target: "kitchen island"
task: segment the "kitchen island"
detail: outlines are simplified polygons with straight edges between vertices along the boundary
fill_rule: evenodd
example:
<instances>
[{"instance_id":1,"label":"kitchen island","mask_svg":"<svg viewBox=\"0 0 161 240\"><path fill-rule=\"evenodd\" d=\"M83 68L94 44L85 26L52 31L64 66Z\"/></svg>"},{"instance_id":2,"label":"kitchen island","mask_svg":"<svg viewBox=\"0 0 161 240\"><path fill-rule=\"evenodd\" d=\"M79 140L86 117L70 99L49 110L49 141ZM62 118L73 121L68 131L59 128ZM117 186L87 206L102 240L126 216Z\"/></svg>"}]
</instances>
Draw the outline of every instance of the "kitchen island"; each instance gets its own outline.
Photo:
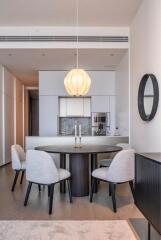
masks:
<instances>
[{"instance_id":1,"label":"kitchen island","mask_svg":"<svg viewBox=\"0 0 161 240\"><path fill-rule=\"evenodd\" d=\"M60 146L69 145L73 145L74 148L75 139L74 141L74 136L63 136L45 137L27 136L25 139L25 150L34 149L37 147L41 146L50 145L62 145ZM115 145L119 143L128 143L129 141L129 137L127 136L83 136L82 139L82 146L87 145ZM110 158L114 156L109 154L98 154L98 161L104 158ZM58 154L52 154L54 155L54 159L58 168L60 165L60 155ZM67 158L68 160L68 155Z\"/></svg>"},{"instance_id":2,"label":"kitchen island","mask_svg":"<svg viewBox=\"0 0 161 240\"><path fill-rule=\"evenodd\" d=\"M26 150L30 149L34 149L35 147L47 145L72 145L72 143L74 147L74 136L63 136L45 137L41 137L27 136L25 139L25 148ZM129 141L129 137L127 136L86 136L82 137L82 145L96 145L94 144L101 145L115 145L119 143L128 143Z\"/></svg>"}]
</instances>

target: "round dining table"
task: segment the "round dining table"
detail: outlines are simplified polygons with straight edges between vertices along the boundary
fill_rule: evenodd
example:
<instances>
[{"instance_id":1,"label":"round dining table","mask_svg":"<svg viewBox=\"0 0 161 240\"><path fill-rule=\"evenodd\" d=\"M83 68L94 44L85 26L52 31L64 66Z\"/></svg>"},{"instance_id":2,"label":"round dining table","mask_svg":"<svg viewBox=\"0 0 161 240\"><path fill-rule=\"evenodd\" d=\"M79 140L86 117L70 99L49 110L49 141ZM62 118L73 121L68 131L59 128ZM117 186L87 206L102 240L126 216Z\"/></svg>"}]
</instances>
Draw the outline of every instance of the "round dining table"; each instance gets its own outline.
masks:
<instances>
[{"instance_id":1,"label":"round dining table","mask_svg":"<svg viewBox=\"0 0 161 240\"><path fill-rule=\"evenodd\" d=\"M43 146L37 147L35 149L37 150L44 151L48 153L55 153L60 154L60 167L66 169L66 155L69 155L69 170L71 173L71 180L72 196L75 197L80 197L87 196L89 195L89 191L90 173L91 172L97 168L97 155L103 153L111 153L118 152L123 149L122 148L117 146L103 145L84 145L80 147L76 147L72 145L51 145L47 146ZM67 192L66 191L66 186L64 181L60 186L60 191L63 193ZM94 190L94 192L97 192L97 183L95 183Z\"/></svg>"}]
</instances>

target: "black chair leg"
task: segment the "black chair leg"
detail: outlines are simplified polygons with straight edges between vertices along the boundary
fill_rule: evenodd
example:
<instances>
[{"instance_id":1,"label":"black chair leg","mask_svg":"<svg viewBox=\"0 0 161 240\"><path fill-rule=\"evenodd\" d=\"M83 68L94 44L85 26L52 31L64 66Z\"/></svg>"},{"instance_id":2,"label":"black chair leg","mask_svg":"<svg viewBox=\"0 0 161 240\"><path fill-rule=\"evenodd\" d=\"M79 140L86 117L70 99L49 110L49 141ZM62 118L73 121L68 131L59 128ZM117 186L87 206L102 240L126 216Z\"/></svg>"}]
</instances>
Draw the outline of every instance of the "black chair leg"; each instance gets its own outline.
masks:
<instances>
[{"instance_id":1,"label":"black chair leg","mask_svg":"<svg viewBox=\"0 0 161 240\"><path fill-rule=\"evenodd\" d=\"M16 171L15 175L14 180L11 191L14 192L15 186L20 172L21 171L17 170Z\"/></svg>"},{"instance_id":2,"label":"black chair leg","mask_svg":"<svg viewBox=\"0 0 161 240\"><path fill-rule=\"evenodd\" d=\"M134 185L133 181L129 181L130 188L133 196L134 198Z\"/></svg>"},{"instance_id":3,"label":"black chair leg","mask_svg":"<svg viewBox=\"0 0 161 240\"><path fill-rule=\"evenodd\" d=\"M93 196L95 183L95 179L93 178L92 178L91 190L90 195L90 202L94 201L93 200Z\"/></svg>"},{"instance_id":4,"label":"black chair leg","mask_svg":"<svg viewBox=\"0 0 161 240\"><path fill-rule=\"evenodd\" d=\"M42 185L38 184L38 189L40 193L41 190L41 186Z\"/></svg>"},{"instance_id":5,"label":"black chair leg","mask_svg":"<svg viewBox=\"0 0 161 240\"><path fill-rule=\"evenodd\" d=\"M110 185L112 197L113 209L113 210L116 214L117 211L116 202L115 191L116 193L116 184L114 183L110 183L111 187Z\"/></svg>"},{"instance_id":6,"label":"black chair leg","mask_svg":"<svg viewBox=\"0 0 161 240\"><path fill-rule=\"evenodd\" d=\"M24 202L24 206L27 206L28 200L30 193L32 185L32 184L33 183L29 182L26 194L25 201Z\"/></svg>"},{"instance_id":7,"label":"black chair leg","mask_svg":"<svg viewBox=\"0 0 161 240\"><path fill-rule=\"evenodd\" d=\"M68 179L67 182L69 195L70 203L72 203L72 199L71 186L71 179Z\"/></svg>"},{"instance_id":8,"label":"black chair leg","mask_svg":"<svg viewBox=\"0 0 161 240\"><path fill-rule=\"evenodd\" d=\"M50 187L52 186L48 185L48 197L50 197Z\"/></svg>"},{"instance_id":9,"label":"black chair leg","mask_svg":"<svg viewBox=\"0 0 161 240\"><path fill-rule=\"evenodd\" d=\"M51 215L52 214L53 200L54 189L54 185L53 183L50 187L50 195L49 208L49 214Z\"/></svg>"},{"instance_id":10,"label":"black chair leg","mask_svg":"<svg viewBox=\"0 0 161 240\"><path fill-rule=\"evenodd\" d=\"M148 240L151 240L151 226L149 222L148 223Z\"/></svg>"},{"instance_id":11,"label":"black chair leg","mask_svg":"<svg viewBox=\"0 0 161 240\"><path fill-rule=\"evenodd\" d=\"M109 196L111 196L111 186L109 182Z\"/></svg>"},{"instance_id":12,"label":"black chair leg","mask_svg":"<svg viewBox=\"0 0 161 240\"><path fill-rule=\"evenodd\" d=\"M21 177L20 184L22 184L24 176L25 171L22 171Z\"/></svg>"}]
</instances>

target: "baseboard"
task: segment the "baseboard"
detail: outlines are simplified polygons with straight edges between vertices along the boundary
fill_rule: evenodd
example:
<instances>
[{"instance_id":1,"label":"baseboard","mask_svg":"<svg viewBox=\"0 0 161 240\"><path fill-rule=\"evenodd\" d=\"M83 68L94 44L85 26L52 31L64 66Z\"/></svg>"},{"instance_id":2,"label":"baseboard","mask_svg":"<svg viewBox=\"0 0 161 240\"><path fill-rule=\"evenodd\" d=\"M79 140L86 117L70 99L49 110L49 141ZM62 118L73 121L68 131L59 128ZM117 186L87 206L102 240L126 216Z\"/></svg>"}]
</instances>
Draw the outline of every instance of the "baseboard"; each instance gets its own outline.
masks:
<instances>
[{"instance_id":1,"label":"baseboard","mask_svg":"<svg viewBox=\"0 0 161 240\"><path fill-rule=\"evenodd\" d=\"M11 162L11 161L7 163L0 166L0 168L2 168L12 163Z\"/></svg>"}]
</instances>

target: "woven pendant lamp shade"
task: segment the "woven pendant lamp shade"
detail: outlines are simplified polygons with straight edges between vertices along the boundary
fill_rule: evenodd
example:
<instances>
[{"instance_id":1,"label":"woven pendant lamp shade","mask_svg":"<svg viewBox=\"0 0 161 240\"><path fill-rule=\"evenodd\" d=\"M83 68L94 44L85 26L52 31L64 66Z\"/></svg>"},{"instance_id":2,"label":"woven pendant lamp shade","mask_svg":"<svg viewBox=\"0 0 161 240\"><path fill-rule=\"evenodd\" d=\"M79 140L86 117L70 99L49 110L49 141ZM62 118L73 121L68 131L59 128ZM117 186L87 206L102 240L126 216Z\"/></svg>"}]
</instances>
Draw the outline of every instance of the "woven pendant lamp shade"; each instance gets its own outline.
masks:
<instances>
[{"instance_id":1,"label":"woven pendant lamp shade","mask_svg":"<svg viewBox=\"0 0 161 240\"><path fill-rule=\"evenodd\" d=\"M68 72L64 80L65 90L66 88L67 93L71 96L83 96L87 94L90 88L91 84L91 80L87 72L82 69L76 68L77 69L72 69L72 70Z\"/></svg>"}]
</instances>

